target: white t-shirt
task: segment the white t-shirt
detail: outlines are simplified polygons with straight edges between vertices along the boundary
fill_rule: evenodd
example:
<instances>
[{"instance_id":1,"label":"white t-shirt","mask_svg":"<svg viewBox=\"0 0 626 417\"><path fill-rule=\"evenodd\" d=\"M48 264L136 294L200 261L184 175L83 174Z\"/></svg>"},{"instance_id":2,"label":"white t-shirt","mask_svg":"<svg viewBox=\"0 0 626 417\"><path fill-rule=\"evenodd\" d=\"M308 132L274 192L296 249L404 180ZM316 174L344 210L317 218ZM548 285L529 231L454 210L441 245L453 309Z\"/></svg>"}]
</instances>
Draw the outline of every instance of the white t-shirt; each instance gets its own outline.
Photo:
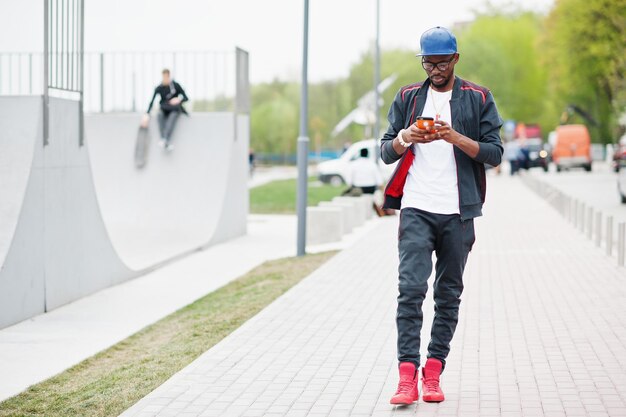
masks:
<instances>
[{"instance_id":1,"label":"white t-shirt","mask_svg":"<svg viewBox=\"0 0 626 417\"><path fill-rule=\"evenodd\" d=\"M459 214L459 208L458 183L456 163L454 154L453 145L443 140L437 140L427 144L415 144L415 158L409 170L407 179L404 187L401 208L411 207L437 214ZM449 102L451 98L452 91L444 92L438 92L429 88L425 105L422 116L436 118L437 109L440 113L440 118L450 124L452 120Z\"/></svg>"},{"instance_id":2,"label":"white t-shirt","mask_svg":"<svg viewBox=\"0 0 626 417\"><path fill-rule=\"evenodd\" d=\"M346 182L350 185L356 187L363 187L378 186L382 184L382 177L380 173L378 165L372 160L366 157L358 157L358 158L350 162L350 177Z\"/></svg>"}]
</instances>

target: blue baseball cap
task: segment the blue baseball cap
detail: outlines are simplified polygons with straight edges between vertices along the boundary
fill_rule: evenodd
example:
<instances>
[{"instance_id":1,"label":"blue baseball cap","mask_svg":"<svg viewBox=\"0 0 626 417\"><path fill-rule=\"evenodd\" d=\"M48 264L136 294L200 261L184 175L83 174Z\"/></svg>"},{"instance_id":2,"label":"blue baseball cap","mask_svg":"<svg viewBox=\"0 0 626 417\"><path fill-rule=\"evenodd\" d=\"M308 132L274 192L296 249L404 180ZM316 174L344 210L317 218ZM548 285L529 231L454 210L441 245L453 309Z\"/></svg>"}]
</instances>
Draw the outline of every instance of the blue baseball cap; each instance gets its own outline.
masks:
<instances>
[{"instance_id":1,"label":"blue baseball cap","mask_svg":"<svg viewBox=\"0 0 626 417\"><path fill-rule=\"evenodd\" d=\"M416 54L416 56L442 55L449 55L457 53L457 41L455 36L447 29L443 27L439 26L432 28L423 33L420 39L420 53Z\"/></svg>"}]
</instances>

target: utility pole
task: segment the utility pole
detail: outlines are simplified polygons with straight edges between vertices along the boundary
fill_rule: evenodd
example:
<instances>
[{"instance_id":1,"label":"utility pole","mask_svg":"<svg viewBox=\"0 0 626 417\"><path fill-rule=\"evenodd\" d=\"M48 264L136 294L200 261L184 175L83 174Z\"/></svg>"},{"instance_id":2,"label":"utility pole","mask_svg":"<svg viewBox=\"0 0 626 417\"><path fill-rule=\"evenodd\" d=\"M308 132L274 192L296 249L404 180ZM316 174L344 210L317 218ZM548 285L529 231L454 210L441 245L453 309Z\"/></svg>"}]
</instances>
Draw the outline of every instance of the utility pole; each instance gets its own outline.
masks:
<instances>
[{"instance_id":1,"label":"utility pole","mask_svg":"<svg viewBox=\"0 0 626 417\"><path fill-rule=\"evenodd\" d=\"M374 90L375 92L375 107L374 105L375 114L374 139L378 139L380 132L380 94L378 88L380 81L380 0L376 0L376 29L375 52Z\"/></svg>"},{"instance_id":2,"label":"utility pole","mask_svg":"<svg viewBox=\"0 0 626 417\"><path fill-rule=\"evenodd\" d=\"M303 50L302 67L301 94L300 117L300 127L299 136L297 140L297 160L298 174L297 197L297 256L303 256L306 252L306 219L307 197L308 175L308 149L309 145L308 128L308 28L309 0L304 0Z\"/></svg>"},{"instance_id":3,"label":"utility pole","mask_svg":"<svg viewBox=\"0 0 626 417\"><path fill-rule=\"evenodd\" d=\"M47 146L49 142L49 86L50 46L49 34L50 28L49 26L51 19L49 15L51 12L48 0L44 0L44 38L43 61L44 70L43 71L43 146Z\"/></svg>"}]
</instances>

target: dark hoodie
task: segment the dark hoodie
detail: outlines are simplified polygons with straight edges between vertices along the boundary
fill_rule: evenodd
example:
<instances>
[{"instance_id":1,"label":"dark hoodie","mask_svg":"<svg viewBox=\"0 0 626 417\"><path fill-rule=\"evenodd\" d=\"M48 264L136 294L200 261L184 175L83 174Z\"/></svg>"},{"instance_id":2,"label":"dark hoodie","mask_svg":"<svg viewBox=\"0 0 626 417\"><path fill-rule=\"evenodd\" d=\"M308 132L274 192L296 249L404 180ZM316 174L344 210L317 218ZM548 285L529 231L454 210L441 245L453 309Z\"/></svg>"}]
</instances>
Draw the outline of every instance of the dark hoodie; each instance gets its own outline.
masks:
<instances>
[{"instance_id":1,"label":"dark hoodie","mask_svg":"<svg viewBox=\"0 0 626 417\"><path fill-rule=\"evenodd\" d=\"M183 103L189 100L185 92L180 84L173 80L172 79L169 85L165 85L161 84L156 87L148 108L147 113L150 113L155 98L159 94L161 98L159 103L162 110L167 113L179 109L184 113L188 114L182 105ZM168 103L170 99L180 96L182 96L182 101L180 105L176 106L173 106Z\"/></svg>"}]
</instances>

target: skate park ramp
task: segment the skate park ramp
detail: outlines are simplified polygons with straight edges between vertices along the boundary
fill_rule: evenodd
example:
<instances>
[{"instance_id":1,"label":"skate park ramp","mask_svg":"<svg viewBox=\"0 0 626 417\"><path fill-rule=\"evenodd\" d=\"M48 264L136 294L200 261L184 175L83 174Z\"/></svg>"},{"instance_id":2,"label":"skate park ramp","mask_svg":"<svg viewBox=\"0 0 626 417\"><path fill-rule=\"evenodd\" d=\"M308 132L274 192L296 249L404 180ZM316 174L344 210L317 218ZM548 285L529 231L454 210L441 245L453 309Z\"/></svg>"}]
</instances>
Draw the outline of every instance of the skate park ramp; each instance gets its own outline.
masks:
<instances>
[{"instance_id":1,"label":"skate park ramp","mask_svg":"<svg viewBox=\"0 0 626 417\"><path fill-rule=\"evenodd\" d=\"M0 97L0 106L3 110L3 115L0 119L0 130L1 134L0 141L0 188L3 196L0 200L0 265L3 265L17 226L19 215L22 207L30 173L33 163L35 141L42 140L41 133L41 124L39 119L35 118L32 123L16 123L20 116L32 111L39 115L35 108L41 103L37 98L27 97L18 99L14 98Z\"/></svg>"},{"instance_id":2,"label":"skate park ramp","mask_svg":"<svg viewBox=\"0 0 626 417\"><path fill-rule=\"evenodd\" d=\"M172 139L175 149L169 153L158 146L159 134L156 120L152 120L149 129L151 137L146 165L139 170L134 164L134 147L141 115L131 113L105 114L85 115L85 130L96 192L103 220L114 248L124 263L134 271L153 267L164 261L230 237L245 233L245 221L248 206L246 185L247 177L248 129L246 116L238 116L237 127L233 113L197 113L180 117Z\"/></svg>"},{"instance_id":3,"label":"skate park ramp","mask_svg":"<svg viewBox=\"0 0 626 417\"><path fill-rule=\"evenodd\" d=\"M0 97L0 184L2 195L0 202L0 329L53 309L100 290L133 278L177 257L245 233L248 208L247 176L248 116L231 113L204 113L181 119L174 137L177 147L172 154L162 154L152 141L147 167L140 171L134 168L133 153L139 115L127 114L102 114L85 117L85 145L80 147L80 107L77 101L51 97L49 107L49 145L43 146L43 100L41 96Z\"/></svg>"},{"instance_id":4,"label":"skate park ramp","mask_svg":"<svg viewBox=\"0 0 626 417\"><path fill-rule=\"evenodd\" d=\"M8 206L3 203L3 209L11 215L2 221L3 238L10 237L1 244L5 249L0 271L0 328L55 308L98 290L124 281L136 275L120 262L111 245L101 219L94 192L87 152L84 146L79 146L79 106L77 101L51 98L49 106L49 145L43 147L43 101L41 96L0 97L0 110L3 114L2 128L7 128L0 137L1 149L16 153L13 165L18 161L24 164L3 178L2 186L9 185L8 191L3 189L3 200L12 200Z\"/></svg>"}]
</instances>

